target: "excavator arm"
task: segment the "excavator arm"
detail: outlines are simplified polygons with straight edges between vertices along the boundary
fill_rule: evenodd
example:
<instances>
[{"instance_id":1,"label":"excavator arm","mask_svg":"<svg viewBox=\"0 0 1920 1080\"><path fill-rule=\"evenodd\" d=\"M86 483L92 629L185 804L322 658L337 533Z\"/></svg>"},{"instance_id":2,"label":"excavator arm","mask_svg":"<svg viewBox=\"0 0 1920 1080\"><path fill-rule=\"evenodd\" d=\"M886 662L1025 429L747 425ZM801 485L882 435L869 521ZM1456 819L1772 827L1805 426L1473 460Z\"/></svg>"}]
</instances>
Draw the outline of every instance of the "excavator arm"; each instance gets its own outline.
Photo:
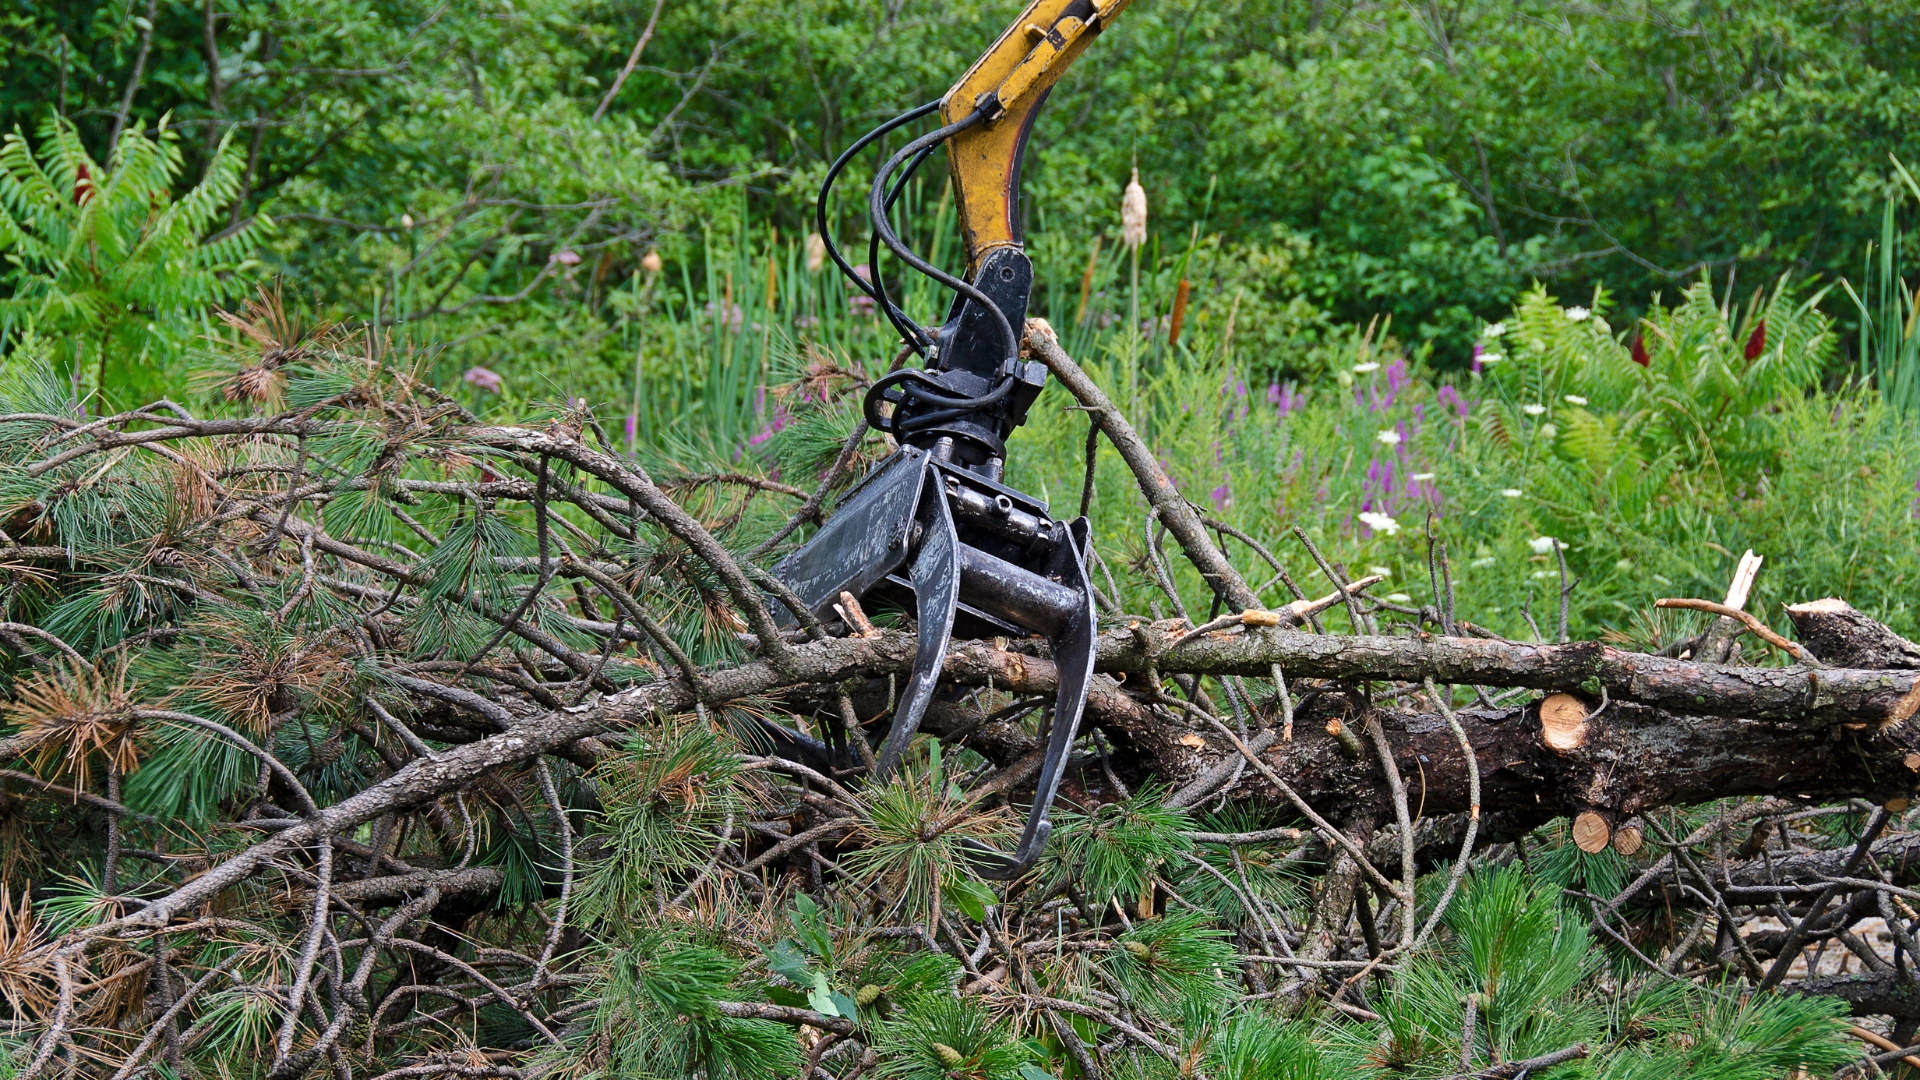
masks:
<instances>
[{"instance_id":1,"label":"excavator arm","mask_svg":"<svg viewBox=\"0 0 1920 1080\"><path fill-rule=\"evenodd\" d=\"M815 535L775 567L775 574L823 625L845 626L852 605L890 604L914 613L917 639L916 668L900 692L870 780L882 780L899 766L936 691L948 646L955 634L1045 638L1059 674L1056 696L1046 720L1048 746L1023 834L1012 853L976 847L975 866L985 876L1010 880L1033 866L1051 833L1050 810L1076 739L1090 681L1097 624L1087 568L1088 522L1054 520L1045 502L1002 484L1007 436L1022 423L1046 379L1045 365L1022 359L1019 347L1034 273L1020 242L1018 193L1021 165L1033 122L1053 85L1129 0L1034 0L942 98L897 117L857 141L833 164L822 187L816 220L830 256L855 286L870 294L924 365L893 371L870 386L862 406L869 426L893 436L900 447L848 493ZM891 133L937 112L942 125L905 143L880 167L868 192L871 267L882 244L905 265L951 288L957 296L939 328L921 326L893 302L879 274L856 275L832 240L826 208L833 185L854 154ZM889 216L908 178L942 145L947 148L967 261L964 276L955 276L922 258L899 239ZM776 749L818 768L850 773L857 768L846 741L864 733L840 731L825 742L769 723Z\"/></svg>"},{"instance_id":2,"label":"excavator arm","mask_svg":"<svg viewBox=\"0 0 1920 1080\"><path fill-rule=\"evenodd\" d=\"M1130 0L1034 0L952 87L941 102L940 115L946 124L955 124L976 108L987 111L989 120L948 140L949 165L970 272L993 249L1021 247L1022 236L1018 218L1018 189L1022 164L1031 128L1053 86L1106 25L1119 15Z\"/></svg>"}]
</instances>

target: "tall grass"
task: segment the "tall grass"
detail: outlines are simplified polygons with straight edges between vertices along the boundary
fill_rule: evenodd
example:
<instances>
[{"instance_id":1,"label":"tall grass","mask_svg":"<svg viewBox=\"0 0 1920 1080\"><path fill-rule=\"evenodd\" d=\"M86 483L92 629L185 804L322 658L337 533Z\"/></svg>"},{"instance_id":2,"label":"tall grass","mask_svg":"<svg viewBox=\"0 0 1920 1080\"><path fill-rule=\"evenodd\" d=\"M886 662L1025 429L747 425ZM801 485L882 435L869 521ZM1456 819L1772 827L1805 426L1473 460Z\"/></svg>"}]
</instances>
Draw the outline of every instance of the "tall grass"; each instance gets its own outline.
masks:
<instances>
[{"instance_id":1,"label":"tall grass","mask_svg":"<svg viewBox=\"0 0 1920 1080\"><path fill-rule=\"evenodd\" d=\"M1848 282L1842 284L1860 311L1858 351L1860 377L1878 387L1883 397L1904 414L1913 414L1920 406L1920 337L1915 334L1920 308L1904 277L1901 238L1896 219L1909 194L1920 201L1920 186L1897 158L1892 162L1905 189L1890 192L1883 203L1881 237L1877 245L1870 243L1865 254L1862 282L1868 294L1863 299Z\"/></svg>"}]
</instances>

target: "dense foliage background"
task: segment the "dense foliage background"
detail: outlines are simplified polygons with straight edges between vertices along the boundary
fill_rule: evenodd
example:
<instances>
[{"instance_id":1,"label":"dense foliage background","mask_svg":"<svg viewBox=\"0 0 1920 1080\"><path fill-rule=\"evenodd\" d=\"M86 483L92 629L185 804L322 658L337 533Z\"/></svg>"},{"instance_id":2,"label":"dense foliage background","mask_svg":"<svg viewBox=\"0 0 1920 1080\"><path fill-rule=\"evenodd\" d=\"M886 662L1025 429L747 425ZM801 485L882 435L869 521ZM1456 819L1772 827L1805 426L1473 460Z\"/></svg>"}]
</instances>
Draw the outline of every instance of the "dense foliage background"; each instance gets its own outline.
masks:
<instances>
[{"instance_id":1,"label":"dense foliage background","mask_svg":"<svg viewBox=\"0 0 1920 1080\"><path fill-rule=\"evenodd\" d=\"M741 665L737 606L671 537L623 525L583 472L566 520L668 624L626 662L619 603L547 597L546 467L503 481L473 456L488 423L559 423L644 465L734 552L754 552L825 475L857 421L859 389L893 357L892 331L818 259L811 216L826 164L864 130L941 92L1015 12L1008 2L417 0L20 0L0 13L0 389L16 424L0 480L1 539L67 551L95 570L5 570L6 650L35 628L87 655L141 657L85 675L7 661L8 739L153 701L216 715L255 737L331 809L422 754L475 745L498 729L437 725L399 754L358 707L399 685L332 645L326 620L388 588L315 574L290 518L400 559L410 612L380 660L549 708L541 666L469 678L526 606L569 657L607 651L577 687L659 685L666 637L687 664ZM1023 210L1039 279L1035 310L1123 407L1190 502L1313 580L1304 538L1344 573L1384 578L1341 630L1417 627L1443 609L1518 642L1588 639L1675 653L1708 623L1655 597L1720 597L1743 550L1767 558L1750 609L1778 626L1780 603L1836 594L1907 635L1920 631L1920 337L1902 255L1917 221L1920 7L1904 3L1329 3L1324 0L1137 0L1052 95L1026 165ZM740 1001L858 1021L876 1061L837 1050L832 1075L1081 1076L1080 1038L1119 1076L1445 1075L1582 1044L1595 1053L1551 1075L1802 1075L1858 1056L1830 999L1723 992L1752 972L1758 901L1724 923L1631 909L1636 939L1685 985L1596 940L1584 901L1616 894L1651 859L1771 828L1795 854L1912 835L1907 808L1755 802L1667 813L1642 856L1579 854L1556 824L1500 848L1364 1007L1267 1010L1267 925L1311 927L1328 856L1264 806L1168 807L1164 786L1079 791L1037 887L1017 898L987 890L918 830L973 811L960 792L996 764L969 748L921 745L909 779L849 803L841 863L785 865L743 894L730 866L736 818L788 838L825 821L804 782L774 782L733 739L755 698L715 721L703 703L588 760L516 762L469 808L354 824L371 879L387 846L411 868L485 868L491 892L429 917L432 978L453 980L467 1034L438 1034L432 1008L384 1027L327 1000L368 1067L476 1075L792 1075L811 1044ZM8 782L95 799L0 813L0 1077L27 1066L32 1024L55 1006L44 941L113 918L121 841L159 868L127 893L159 894L236 849L223 831L278 797L251 756L177 724L24 760ZM278 477L326 479L244 551L262 577L180 592L223 559L173 563L212 496L143 457L28 466L93 419L165 397L176 415L257 418L310 408L339 429L298 449L206 451L266 506ZM253 1075L320 1036L275 999L299 913L278 909L185 962L198 976L247 953L157 1073ZM1089 508L1111 614L1204 619L1213 597L1186 563L1164 564L1144 497L1107 447ZM1081 491L1087 419L1053 388L1015 439L1008 480L1068 513ZM947 991L994 948L1038 949L1052 919L1054 957L1013 1017ZM945 179L932 175L903 199L902 229L937 261L957 262ZM155 1009L133 997L83 1014L111 1074ZM982 952L921 952L900 909L942 905ZM1119 192L1136 169L1152 211L1137 270L1119 238ZM848 249L866 251L863 161L828 213ZM1448 868L1428 855L1416 904L1376 894L1382 921L1432 907ZM946 298L877 266L924 322ZM1250 543L1232 558L1278 605L1286 599ZM966 819L985 836L1005 827L1003 807ZM464 962L525 978L501 991ZM1916 1016L1872 1028L1912 1043ZM911 885L884 913L860 896ZM1166 1041L1114 1035L1117 1015ZM1428 530L1452 553L1443 587ZM1784 658L1747 638L1747 663ZM1256 727L1280 706L1247 697Z\"/></svg>"}]
</instances>

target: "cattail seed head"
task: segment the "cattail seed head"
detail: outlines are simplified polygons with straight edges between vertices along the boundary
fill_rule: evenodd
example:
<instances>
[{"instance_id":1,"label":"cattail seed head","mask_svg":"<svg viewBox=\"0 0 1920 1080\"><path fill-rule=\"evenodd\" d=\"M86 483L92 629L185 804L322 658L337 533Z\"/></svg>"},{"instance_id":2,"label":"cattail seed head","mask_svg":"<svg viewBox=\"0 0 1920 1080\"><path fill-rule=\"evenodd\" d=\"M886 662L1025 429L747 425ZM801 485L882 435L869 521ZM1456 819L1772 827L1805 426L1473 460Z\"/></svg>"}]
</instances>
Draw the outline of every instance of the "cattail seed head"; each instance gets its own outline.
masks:
<instances>
[{"instance_id":1,"label":"cattail seed head","mask_svg":"<svg viewBox=\"0 0 1920 1080\"><path fill-rule=\"evenodd\" d=\"M808 233L805 243L805 265L808 273L817 273L822 269L826 255L826 247L823 239L818 232Z\"/></svg>"},{"instance_id":2,"label":"cattail seed head","mask_svg":"<svg viewBox=\"0 0 1920 1080\"><path fill-rule=\"evenodd\" d=\"M1123 243L1130 249L1137 249L1147 237L1147 205L1145 192L1140 183L1137 167L1135 168L1125 189L1121 206L1122 234Z\"/></svg>"}]
</instances>

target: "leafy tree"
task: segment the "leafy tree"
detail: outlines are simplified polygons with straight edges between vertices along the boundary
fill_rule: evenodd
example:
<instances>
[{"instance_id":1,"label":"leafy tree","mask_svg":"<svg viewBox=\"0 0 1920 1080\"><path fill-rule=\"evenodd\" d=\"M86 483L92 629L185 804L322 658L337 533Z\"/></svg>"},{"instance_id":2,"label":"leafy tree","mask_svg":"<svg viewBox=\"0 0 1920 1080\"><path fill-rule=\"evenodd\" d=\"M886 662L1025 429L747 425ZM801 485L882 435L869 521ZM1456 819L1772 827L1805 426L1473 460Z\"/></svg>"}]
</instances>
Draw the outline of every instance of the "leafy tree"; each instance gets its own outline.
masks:
<instances>
[{"instance_id":1,"label":"leafy tree","mask_svg":"<svg viewBox=\"0 0 1920 1080\"><path fill-rule=\"evenodd\" d=\"M228 137L221 140L201 182L176 198L172 191L183 166L177 134L162 120L155 138L134 130L123 133L104 167L89 156L73 126L55 116L41 124L39 153L17 129L0 142L0 251L11 265L6 283L11 294L0 299L0 319L11 333L36 333L50 342L78 401L97 394L104 403L157 397L179 382L178 362L205 327L209 307L245 293L257 264L251 255L272 224L262 217L222 224L218 220L239 195L241 162Z\"/></svg>"}]
</instances>

